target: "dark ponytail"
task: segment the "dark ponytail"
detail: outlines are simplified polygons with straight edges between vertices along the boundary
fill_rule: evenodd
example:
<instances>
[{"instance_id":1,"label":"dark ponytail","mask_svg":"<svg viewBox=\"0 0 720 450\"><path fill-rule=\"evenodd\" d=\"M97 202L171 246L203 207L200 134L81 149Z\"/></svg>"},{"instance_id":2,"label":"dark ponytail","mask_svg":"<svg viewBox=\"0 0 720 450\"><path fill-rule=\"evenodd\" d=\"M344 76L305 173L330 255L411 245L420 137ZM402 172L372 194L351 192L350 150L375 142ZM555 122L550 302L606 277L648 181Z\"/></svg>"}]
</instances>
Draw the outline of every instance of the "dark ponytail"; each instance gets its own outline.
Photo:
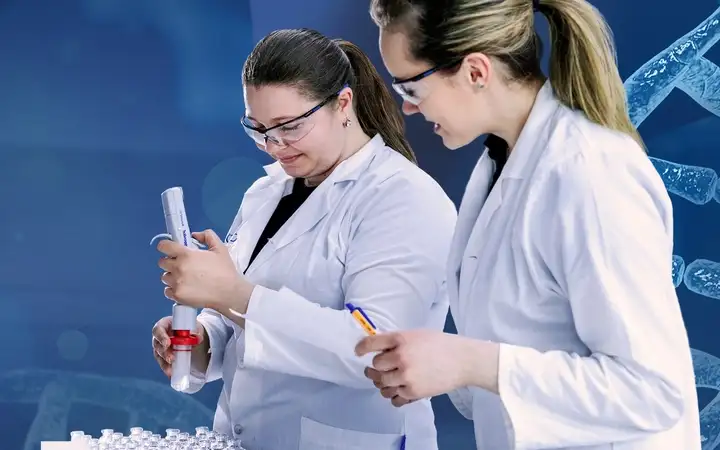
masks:
<instances>
[{"instance_id":1,"label":"dark ponytail","mask_svg":"<svg viewBox=\"0 0 720 450\"><path fill-rule=\"evenodd\" d=\"M362 130L370 136L379 133L387 145L402 154L411 161L416 163L416 157L410 145L405 136L404 121L400 110L385 83L368 57L359 47L352 43L341 39L334 40L345 53L349 60L355 76L355 85L351 86L354 92L356 113Z\"/></svg>"},{"instance_id":2,"label":"dark ponytail","mask_svg":"<svg viewBox=\"0 0 720 450\"><path fill-rule=\"evenodd\" d=\"M277 85L294 85L309 98L320 101L337 92L346 84L352 88L354 96L353 104L361 129L370 136L380 134L387 145L415 163L416 158L404 134L404 121L398 105L370 60L360 48L349 42L341 40L333 41L316 31L308 29L276 30L260 41L246 60L243 71L243 82L246 86Z\"/></svg>"}]
</instances>

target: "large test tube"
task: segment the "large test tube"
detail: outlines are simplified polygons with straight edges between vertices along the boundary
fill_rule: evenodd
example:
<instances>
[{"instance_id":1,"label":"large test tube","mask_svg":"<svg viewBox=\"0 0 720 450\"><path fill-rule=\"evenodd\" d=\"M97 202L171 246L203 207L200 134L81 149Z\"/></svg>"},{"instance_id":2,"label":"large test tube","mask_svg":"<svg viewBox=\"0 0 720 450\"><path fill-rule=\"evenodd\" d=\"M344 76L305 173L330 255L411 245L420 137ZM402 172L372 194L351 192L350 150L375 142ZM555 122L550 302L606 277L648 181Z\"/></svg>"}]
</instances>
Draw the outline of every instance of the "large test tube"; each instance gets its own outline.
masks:
<instances>
[{"instance_id":1,"label":"large test tube","mask_svg":"<svg viewBox=\"0 0 720 450\"><path fill-rule=\"evenodd\" d=\"M173 307L171 344L173 348L175 358L172 365L171 386L178 391L183 391L190 387L191 353L192 348L198 344L198 336L194 334L196 327L196 309L175 303ZM180 243L186 247L197 248L192 239L185 211L182 187L172 187L161 193L167 231L174 241Z\"/></svg>"}]
</instances>

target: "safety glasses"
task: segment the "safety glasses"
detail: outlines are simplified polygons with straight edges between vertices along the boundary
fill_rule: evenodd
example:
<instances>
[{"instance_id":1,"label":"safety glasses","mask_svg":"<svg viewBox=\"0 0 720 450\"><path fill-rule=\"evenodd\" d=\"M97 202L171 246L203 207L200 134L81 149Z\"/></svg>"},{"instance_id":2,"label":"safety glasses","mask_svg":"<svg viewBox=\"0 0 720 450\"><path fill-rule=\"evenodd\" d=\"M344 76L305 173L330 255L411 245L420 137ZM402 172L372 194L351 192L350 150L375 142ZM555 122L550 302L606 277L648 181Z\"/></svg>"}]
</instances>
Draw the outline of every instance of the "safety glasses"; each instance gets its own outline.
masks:
<instances>
[{"instance_id":1,"label":"safety glasses","mask_svg":"<svg viewBox=\"0 0 720 450\"><path fill-rule=\"evenodd\" d=\"M314 127L314 123L311 116L338 96L342 90L348 87L346 83L340 90L326 98L324 101L303 114L287 121L268 128L264 128L253 123L245 116L242 117L241 122L243 128L249 137L253 139L258 145L265 146L270 142L279 147L285 147L291 144L298 142L310 133Z\"/></svg>"},{"instance_id":2,"label":"safety glasses","mask_svg":"<svg viewBox=\"0 0 720 450\"><path fill-rule=\"evenodd\" d=\"M392 83L392 87L401 97L405 101L417 106L431 93L428 84L421 81L435 73L441 70L450 68L459 64L463 61L464 57L450 63L439 65L412 77L403 79L399 79L393 78Z\"/></svg>"}]
</instances>

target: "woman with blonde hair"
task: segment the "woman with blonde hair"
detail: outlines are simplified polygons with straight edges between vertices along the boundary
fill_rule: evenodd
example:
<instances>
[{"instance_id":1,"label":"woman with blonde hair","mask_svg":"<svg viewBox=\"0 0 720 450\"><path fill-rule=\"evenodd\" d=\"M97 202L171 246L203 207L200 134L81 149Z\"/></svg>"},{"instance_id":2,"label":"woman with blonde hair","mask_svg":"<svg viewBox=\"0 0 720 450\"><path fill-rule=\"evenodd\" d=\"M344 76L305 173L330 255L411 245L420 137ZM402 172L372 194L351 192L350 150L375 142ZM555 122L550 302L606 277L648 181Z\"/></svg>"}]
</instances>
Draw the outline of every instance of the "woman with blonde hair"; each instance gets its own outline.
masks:
<instances>
[{"instance_id":1,"label":"woman with blonde hair","mask_svg":"<svg viewBox=\"0 0 720 450\"><path fill-rule=\"evenodd\" d=\"M623 84L617 68L611 34L601 14L586 0L372 0L371 12L380 29L380 51L407 114L422 113L449 149L462 147L487 134L486 148L472 173L461 205L448 265L449 304L459 335L430 331L383 333L364 339L355 350L361 355L380 351L365 374L398 407L421 398L448 393L459 411L474 422L478 448L485 450L528 449L601 450L701 449L694 375L688 339L671 276L673 237L672 205L661 179L644 152L643 142L629 119ZM533 27L537 11L548 19L552 42L549 79L540 70L540 42Z\"/></svg>"}]
</instances>

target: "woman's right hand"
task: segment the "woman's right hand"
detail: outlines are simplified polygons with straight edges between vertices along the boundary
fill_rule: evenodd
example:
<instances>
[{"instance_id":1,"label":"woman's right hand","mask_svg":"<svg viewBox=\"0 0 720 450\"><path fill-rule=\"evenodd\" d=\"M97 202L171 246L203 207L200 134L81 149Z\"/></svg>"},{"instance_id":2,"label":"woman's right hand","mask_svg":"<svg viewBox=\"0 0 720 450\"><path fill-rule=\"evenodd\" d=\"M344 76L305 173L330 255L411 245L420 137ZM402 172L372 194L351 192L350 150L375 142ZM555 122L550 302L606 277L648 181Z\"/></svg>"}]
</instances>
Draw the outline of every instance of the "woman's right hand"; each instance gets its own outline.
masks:
<instances>
[{"instance_id":1,"label":"woman's right hand","mask_svg":"<svg viewBox=\"0 0 720 450\"><path fill-rule=\"evenodd\" d=\"M152 333L152 344L154 357L162 370L166 376L171 377L172 373L172 363L174 359L174 352L170 342L170 338L172 331L172 317L168 316L161 319L153 326ZM196 350L200 349L200 353L207 353L207 344L205 344L206 334L204 327L198 322L195 332L199 339L198 345L193 350L193 358L197 352ZM207 366L207 362L203 365Z\"/></svg>"}]
</instances>

